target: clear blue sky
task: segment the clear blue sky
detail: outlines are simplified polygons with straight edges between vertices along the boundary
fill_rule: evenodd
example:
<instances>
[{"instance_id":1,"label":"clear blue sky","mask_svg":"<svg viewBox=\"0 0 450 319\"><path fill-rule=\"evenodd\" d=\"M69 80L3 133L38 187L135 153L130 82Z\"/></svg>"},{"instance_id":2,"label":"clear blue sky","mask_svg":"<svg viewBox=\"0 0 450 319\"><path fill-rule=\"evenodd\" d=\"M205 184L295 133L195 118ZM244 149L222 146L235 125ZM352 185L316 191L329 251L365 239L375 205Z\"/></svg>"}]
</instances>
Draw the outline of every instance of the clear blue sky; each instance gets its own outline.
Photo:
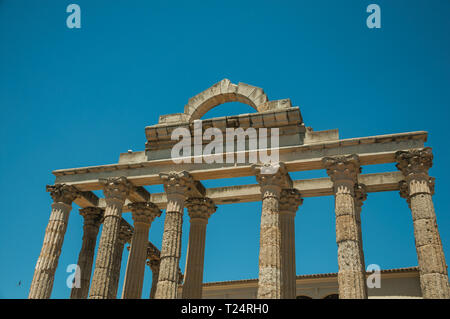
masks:
<instances>
[{"instance_id":1,"label":"clear blue sky","mask_svg":"<svg viewBox=\"0 0 450 319\"><path fill-rule=\"evenodd\" d=\"M0 298L26 298L50 213L51 199L44 186L55 182L51 171L56 169L116 163L121 152L143 150L145 142L144 126L156 123L160 114L182 112L189 98L224 78L229 78L233 83L244 82L263 88L270 99L290 98L300 108L306 125L318 130L339 128L341 138L346 138L424 130L430 132L427 145L433 147L435 158L430 174L436 177L435 209L446 256L450 261L449 147L450 65L450 4L449 0L411 1L350 0L330 1L130 1L64 0L44 1L0 0L0 130L1 134L0 163L1 224L0 241ZM258 278L260 203L220 206L208 224L204 281ZM377 263L384 269L417 265L411 216L406 202L396 192L370 194L363 207L362 222L366 264ZM337 268L333 197L305 199L296 216L296 252L297 274L336 272ZM66 285L66 266L77 261L82 235L82 218L74 204L54 284L52 298L66 298L71 294ZM66 5L78 3L82 11L82 29L66 28ZM382 29L366 28L366 6L375 2L381 6ZM252 112L247 105L232 103L213 109L206 117ZM152 224L150 239L160 248L164 215ZM206 187L257 182L252 178L230 181L205 181ZM184 272L189 222L186 216L183 231L183 253L180 265ZM362 167L365 173L396 169L392 165ZM326 176L324 170L293 175L294 178ZM146 298L150 292L151 275L147 267L143 294ZM122 267L122 282L127 256L125 250ZM163 187L150 187L149 191L161 191Z\"/></svg>"}]
</instances>

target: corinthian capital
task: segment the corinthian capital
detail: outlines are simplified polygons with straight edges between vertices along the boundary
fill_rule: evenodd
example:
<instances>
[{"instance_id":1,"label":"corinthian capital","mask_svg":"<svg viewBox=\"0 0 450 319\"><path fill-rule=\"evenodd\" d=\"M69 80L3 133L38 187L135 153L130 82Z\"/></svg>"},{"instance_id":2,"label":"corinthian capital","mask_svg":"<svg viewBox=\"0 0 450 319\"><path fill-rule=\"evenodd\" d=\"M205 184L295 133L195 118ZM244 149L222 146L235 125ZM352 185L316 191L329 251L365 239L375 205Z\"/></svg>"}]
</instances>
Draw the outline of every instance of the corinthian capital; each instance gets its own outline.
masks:
<instances>
[{"instance_id":1,"label":"corinthian capital","mask_svg":"<svg viewBox=\"0 0 450 319\"><path fill-rule=\"evenodd\" d=\"M120 177L112 177L105 179L99 179L99 181L103 186L103 190L106 200L115 199L121 201L125 201L125 200L133 186L127 179L127 178L122 176Z\"/></svg>"},{"instance_id":2,"label":"corinthian capital","mask_svg":"<svg viewBox=\"0 0 450 319\"><path fill-rule=\"evenodd\" d=\"M103 209L99 207L87 207L79 210L80 215L83 216L85 226L92 226L99 227L102 221L104 212L104 209Z\"/></svg>"},{"instance_id":3,"label":"corinthian capital","mask_svg":"<svg viewBox=\"0 0 450 319\"><path fill-rule=\"evenodd\" d=\"M300 205L302 205L303 201L303 197L302 199L300 192L297 189L293 188L289 189L284 189L281 191L279 203L279 208L280 212L286 211L289 212L295 213Z\"/></svg>"},{"instance_id":4,"label":"corinthian capital","mask_svg":"<svg viewBox=\"0 0 450 319\"><path fill-rule=\"evenodd\" d=\"M206 220L215 212L217 208L214 204L214 203L210 198L204 197L199 198L191 197L187 199L185 204L188 210L188 213L191 219L196 218L204 219Z\"/></svg>"},{"instance_id":5,"label":"corinthian capital","mask_svg":"<svg viewBox=\"0 0 450 319\"><path fill-rule=\"evenodd\" d=\"M281 189L286 188L292 188L293 184L291 179L288 173L284 163L280 162L275 164L270 163L262 164L253 164L251 167L255 174L257 181L262 188L269 186L275 186Z\"/></svg>"},{"instance_id":6,"label":"corinthian capital","mask_svg":"<svg viewBox=\"0 0 450 319\"><path fill-rule=\"evenodd\" d=\"M173 171L168 173L160 173L159 175L164 185L165 192L168 194L176 194L181 195L187 197L203 197L205 193L205 189L201 183L193 179L193 178L188 172L184 171L178 172Z\"/></svg>"},{"instance_id":7,"label":"corinthian capital","mask_svg":"<svg viewBox=\"0 0 450 319\"><path fill-rule=\"evenodd\" d=\"M131 225L123 219L122 218L119 230L119 242L123 244L130 242L134 231Z\"/></svg>"},{"instance_id":8,"label":"corinthian capital","mask_svg":"<svg viewBox=\"0 0 450 319\"><path fill-rule=\"evenodd\" d=\"M354 186L357 182L357 177L361 170L359 158L355 153L351 155L343 156L328 157L324 157L322 160L323 165L331 179L334 185L335 191L341 186L346 186L352 193L354 190Z\"/></svg>"},{"instance_id":9,"label":"corinthian capital","mask_svg":"<svg viewBox=\"0 0 450 319\"><path fill-rule=\"evenodd\" d=\"M146 223L150 224L155 218L160 216L161 215L161 211L158 207L158 206L151 202L135 202L127 205L129 209L130 209L132 213L132 217L135 223L141 222L142 223Z\"/></svg>"},{"instance_id":10,"label":"corinthian capital","mask_svg":"<svg viewBox=\"0 0 450 319\"><path fill-rule=\"evenodd\" d=\"M46 187L46 191L49 192L54 202L62 202L68 205L71 205L73 201L74 200L78 197L79 197L81 193L73 186L65 184L58 184L54 185L47 185Z\"/></svg>"},{"instance_id":11,"label":"corinthian capital","mask_svg":"<svg viewBox=\"0 0 450 319\"><path fill-rule=\"evenodd\" d=\"M358 184L355 184L354 192L355 196L355 205L357 208L361 208L363 204L363 203L367 198L367 189L366 185L361 183L356 183Z\"/></svg>"},{"instance_id":12,"label":"corinthian capital","mask_svg":"<svg viewBox=\"0 0 450 319\"><path fill-rule=\"evenodd\" d=\"M428 179L428 171L432 166L433 155L431 147L427 147L422 149L413 149L406 151L399 151L395 153L397 162L396 166L405 176L407 180L414 179Z\"/></svg>"}]
</instances>

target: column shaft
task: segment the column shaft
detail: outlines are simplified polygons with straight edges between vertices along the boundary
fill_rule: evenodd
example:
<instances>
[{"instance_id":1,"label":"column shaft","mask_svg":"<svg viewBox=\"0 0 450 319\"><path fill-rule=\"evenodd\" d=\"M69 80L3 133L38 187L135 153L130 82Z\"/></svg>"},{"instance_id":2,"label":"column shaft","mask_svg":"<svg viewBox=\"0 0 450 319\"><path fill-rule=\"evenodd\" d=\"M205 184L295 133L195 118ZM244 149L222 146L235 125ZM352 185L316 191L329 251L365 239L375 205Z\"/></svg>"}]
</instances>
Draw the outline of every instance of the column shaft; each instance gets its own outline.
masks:
<instances>
[{"instance_id":1,"label":"column shaft","mask_svg":"<svg viewBox=\"0 0 450 319\"><path fill-rule=\"evenodd\" d=\"M88 207L79 211L84 219L82 245L78 259L78 264L80 272L80 288L72 287L70 299L87 299L89 292L89 288L91 275L98 232L103 213L101 209L94 207Z\"/></svg>"},{"instance_id":2,"label":"column shaft","mask_svg":"<svg viewBox=\"0 0 450 319\"><path fill-rule=\"evenodd\" d=\"M46 299L50 298L53 286L55 272L57 267L66 230L71 206L64 203L53 203L51 215L47 226L43 244L39 258L37 262L29 295L29 298L38 299Z\"/></svg>"},{"instance_id":3,"label":"column shaft","mask_svg":"<svg viewBox=\"0 0 450 319\"><path fill-rule=\"evenodd\" d=\"M184 196L171 194L168 198L164 228L161 252L161 259L159 276L157 286L157 290L155 296L156 299L176 299L179 278L178 277L178 271L179 261L181 254L181 242L184 202Z\"/></svg>"},{"instance_id":4,"label":"column shaft","mask_svg":"<svg viewBox=\"0 0 450 319\"><path fill-rule=\"evenodd\" d=\"M113 178L103 181L105 185L104 191L105 195L106 207L104 215L103 229L101 234L94 273L89 296L90 299L114 299L117 297L114 293L114 274L116 250L118 246L122 215L122 208L129 190L130 186L125 178Z\"/></svg>"},{"instance_id":5,"label":"column shaft","mask_svg":"<svg viewBox=\"0 0 450 319\"><path fill-rule=\"evenodd\" d=\"M296 216L289 212L284 212L280 211L281 244L281 277L283 281L283 289L281 293L281 299L296 299L296 273L295 250L295 224L294 217Z\"/></svg>"},{"instance_id":6,"label":"column shaft","mask_svg":"<svg viewBox=\"0 0 450 319\"><path fill-rule=\"evenodd\" d=\"M281 298L281 256L280 252L281 244L281 240L278 203L279 197L279 192L266 190L263 195L261 220L260 237L259 273L258 290L258 299L262 298L279 299Z\"/></svg>"},{"instance_id":7,"label":"column shaft","mask_svg":"<svg viewBox=\"0 0 450 319\"><path fill-rule=\"evenodd\" d=\"M418 260L421 287L423 298L430 299L450 299L450 294L447 267L437 223L432 197L434 190L434 178L429 178L428 171L432 164L433 156L431 148L428 147L423 149L414 149L406 151L400 151L396 153L397 167L405 176L405 181L400 182L400 192L401 196L406 198L411 209L414 229L415 242Z\"/></svg>"},{"instance_id":8,"label":"column shaft","mask_svg":"<svg viewBox=\"0 0 450 319\"><path fill-rule=\"evenodd\" d=\"M155 297L157 286L159 274L159 262L157 266L158 267L152 267L151 263L150 265L152 273L152 284L150 294L150 299L154 299Z\"/></svg>"},{"instance_id":9,"label":"column shaft","mask_svg":"<svg viewBox=\"0 0 450 319\"><path fill-rule=\"evenodd\" d=\"M324 166L334 185L335 199L336 233L336 240L338 247L338 263L339 269L338 273L339 295L339 299L367 299L367 288L365 278L364 263L362 259L362 250L357 222L355 199L355 187L357 184L357 176L360 171L359 159L357 155L344 156L328 157L323 159Z\"/></svg>"},{"instance_id":10,"label":"column shaft","mask_svg":"<svg viewBox=\"0 0 450 319\"><path fill-rule=\"evenodd\" d=\"M45 234L42 248L36 265L34 275L32 281L28 298L33 299L46 299L50 298L53 286L54 278L66 231L72 201L78 196L77 190L71 186L62 184L53 186L47 186L47 192L49 190L54 201L51 213Z\"/></svg>"},{"instance_id":11,"label":"column shaft","mask_svg":"<svg viewBox=\"0 0 450 319\"><path fill-rule=\"evenodd\" d=\"M365 275L363 271L363 262L361 258L362 249L360 244L356 219L356 211L352 194L346 187L339 187L335 197L336 229L336 240L338 247L338 260L339 270L338 274L339 294L340 299L367 299L367 288L365 282Z\"/></svg>"},{"instance_id":12,"label":"column shaft","mask_svg":"<svg viewBox=\"0 0 450 319\"><path fill-rule=\"evenodd\" d=\"M178 285L180 281L179 272L179 261L181 254L181 241L184 206L185 198L192 197L204 197L205 189L201 183L194 180L187 171L178 172L160 173L160 177L164 184L164 188L167 195L167 205L162 245L160 257L160 268L155 298L160 299L177 299Z\"/></svg>"},{"instance_id":13,"label":"column shaft","mask_svg":"<svg viewBox=\"0 0 450 319\"><path fill-rule=\"evenodd\" d=\"M205 243L206 237L206 229L209 217L215 212L216 207L211 199L207 198L188 198L186 204L190 218L190 227L188 247L188 251L186 260L185 277L182 293L182 298L187 299L202 299L203 272L204 268Z\"/></svg>"},{"instance_id":14,"label":"column shaft","mask_svg":"<svg viewBox=\"0 0 450 319\"><path fill-rule=\"evenodd\" d=\"M133 230L131 226L122 218L119 234L119 239L114 250L113 256L112 267L112 282L111 295L117 296L118 289L119 283L121 266L122 262L123 253L125 244L131 241Z\"/></svg>"},{"instance_id":15,"label":"column shaft","mask_svg":"<svg viewBox=\"0 0 450 319\"><path fill-rule=\"evenodd\" d=\"M184 284L183 285L182 298L187 299L201 299L202 295L202 288L203 276L204 262L205 242L207 221L199 219L191 219L190 224L189 240Z\"/></svg>"},{"instance_id":16,"label":"column shaft","mask_svg":"<svg viewBox=\"0 0 450 319\"><path fill-rule=\"evenodd\" d=\"M300 193L295 189L282 189L280 196L279 208L280 214L281 244L281 274L282 282L281 299L296 299L296 271L295 248L295 217L297 209L303 202Z\"/></svg>"},{"instance_id":17,"label":"column shaft","mask_svg":"<svg viewBox=\"0 0 450 319\"><path fill-rule=\"evenodd\" d=\"M145 270L146 255L148 242L149 226L141 223L135 223L134 231L128 263L122 297L124 299L140 299L142 291L144 274Z\"/></svg>"},{"instance_id":18,"label":"column shaft","mask_svg":"<svg viewBox=\"0 0 450 319\"><path fill-rule=\"evenodd\" d=\"M410 193L411 209L413 221L415 241L419 267L422 292L424 298L431 299L443 298L450 299L449 283L448 279L447 266L439 233L435 215L434 207L430 190L427 181L422 181L412 180L409 185Z\"/></svg>"}]
</instances>

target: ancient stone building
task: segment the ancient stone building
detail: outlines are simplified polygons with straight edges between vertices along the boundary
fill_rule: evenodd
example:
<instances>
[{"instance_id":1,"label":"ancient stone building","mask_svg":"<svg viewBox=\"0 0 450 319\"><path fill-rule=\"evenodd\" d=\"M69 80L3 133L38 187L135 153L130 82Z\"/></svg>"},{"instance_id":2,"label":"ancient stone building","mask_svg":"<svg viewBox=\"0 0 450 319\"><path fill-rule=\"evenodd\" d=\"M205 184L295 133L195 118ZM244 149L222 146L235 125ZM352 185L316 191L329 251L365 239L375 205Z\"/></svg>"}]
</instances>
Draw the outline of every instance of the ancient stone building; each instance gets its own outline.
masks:
<instances>
[{"instance_id":1,"label":"ancient stone building","mask_svg":"<svg viewBox=\"0 0 450 319\"><path fill-rule=\"evenodd\" d=\"M128 242L130 250L121 298L142 298L144 269L147 264L154 274L150 298L333 298L403 297L450 298L447 269L433 205L434 179L427 174L434 157L430 147L423 147L428 135L423 131L346 139L339 139L338 130L314 131L304 125L299 107L292 106L289 99L270 101L262 89L242 83L236 85L225 79L191 98L181 113L160 116L158 124L145 127L147 142L143 151L120 154L119 162L115 164L55 170L55 184L47 187L53 199L52 210L30 289L29 298L50 298L72 203L77 203L84 220L82 244L78 262L81 272L81 287L72 289L71 298L117 298L123 248ZM399 192L411 209L418 263L418 268L384 270L381 275L386 284L382 290L368 291L361 232L361 211L367 194L385 191ZM254 201L262 202L260 238L259 279L203 284L204 249L209 218L220 213L220 206ZM339 270L337 274L298 276L295 272L294 217L305 199L316 196L334 196ZM170 139L175 130L182 128L194 136L200 125L201 135L207 130L225 135L229 128L256 129L277 128L279 135L276 145L248 136L243 148L230 150L224 147L205 157L198 153L210 142L196 139L182 152L183 159L175 163L172 153L177 141ZM217 105L236 101L251 105L257 112L202 120L202 116ZM256 183L251 185L226 185L216 188L204 188L201 180L239 177L254 176ZM189 217L190 227L186 268L183 275L179 267L184 207ZM151 225L156 218L165 218L161 250L147 241ZM292 180L289 172L325 169L329 178ZM364 175L363 166L397 162L398 171ZM269 148L276 149L279 155L277 162L251 161L252 156ZM164 193L150 193L142 186L164 184ZM125 213L131 213L133 226L122 218ZM97 198L93 190L103 190L104 198ZM216 160L232 157L234 162ZM98 235L100 239L95 257L96 242ZM237 161L240 155L245 161Z\"/></svg>"}]
</instances>

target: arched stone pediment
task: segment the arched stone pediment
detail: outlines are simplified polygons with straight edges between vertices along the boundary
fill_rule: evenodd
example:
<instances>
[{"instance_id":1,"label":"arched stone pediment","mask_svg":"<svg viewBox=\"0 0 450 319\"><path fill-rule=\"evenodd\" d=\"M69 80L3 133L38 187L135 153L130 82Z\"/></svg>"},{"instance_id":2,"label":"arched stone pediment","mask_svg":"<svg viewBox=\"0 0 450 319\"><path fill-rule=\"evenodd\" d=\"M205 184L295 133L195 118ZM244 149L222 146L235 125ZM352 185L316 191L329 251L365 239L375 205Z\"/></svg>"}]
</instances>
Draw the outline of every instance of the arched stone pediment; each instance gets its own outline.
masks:
<instances>
[{"instance_id":1,"label":"arched stone pediment","mask_svg":"<svg viewBox=\"0 0 450 319\"><path fill-rule=\"evenodd\" d=\"M159 120L159 124L179 122L192 122L203 117L208 111L217 106L229 102L240 102L248 105L255 109L257 112L261 112L292 107L290 99L286 99L273 101L269 101L267 96L261 88L243 83L233 84L228 79L224 79L209 88L189 99L188 104L185 104L184 113L179 113L161 116Z\"/></svg>"}]
</instances>

